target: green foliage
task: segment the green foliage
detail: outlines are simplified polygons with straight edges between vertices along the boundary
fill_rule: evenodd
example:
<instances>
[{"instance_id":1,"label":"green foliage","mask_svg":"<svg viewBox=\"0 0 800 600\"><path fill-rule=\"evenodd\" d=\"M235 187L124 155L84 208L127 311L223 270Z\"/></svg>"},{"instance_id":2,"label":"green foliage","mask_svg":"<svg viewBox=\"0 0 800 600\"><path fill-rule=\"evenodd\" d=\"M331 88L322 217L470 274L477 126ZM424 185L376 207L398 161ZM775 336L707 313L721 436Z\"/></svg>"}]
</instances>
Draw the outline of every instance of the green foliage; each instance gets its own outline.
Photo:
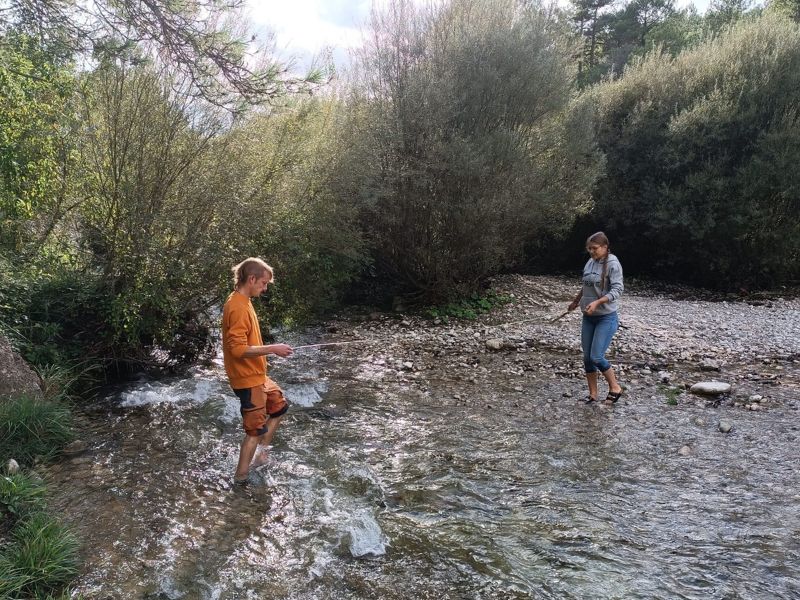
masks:
<instances>
[{"instance_id":1,"label":"green foliage","mask_svg":"<svg viewBox=\"0 0 800 600\"><path fill-rule=\"evenodd\" d=\"M20 252L41 241L42 233L47 231L49 216L60 210L64 200L63 166L67 163L70 150L67 136L70 121L65 105L72 92L74 80L69 70L57 62L57 57L46 47L40 46L36 39L12 32L0 33L0 249L5 248Z\"/></svg>"},{"instance_id":2,"label":"green foliage","mask_svg":"<svg viewBox=\"0 0 800 600\"><path fill-rule=\"evenodd\" d=\"M36 598L59 593L78 573L78 542L68 529L55 519L41 512L36 512L18 522L12 531L12 541L3 548L0 554L0 573L5 574L0 580L0 598Z\"/></svg>"},{"instance_id":3,"label":"green foliage","mask_svg":"<svg viewBox=\"0 0 800 600\"><path fill-rule=\"evenodd\" d=\"M7 513L17 520L28 514L44 509L45 505L44 500L45 488L41 481L22 473L7 475L0 475L0 514Z\"/></svg>"},{"instance_id":4,"label":"green foliage","mask_svg":"<svg viewBox=\"0 0 800 600\"><path fill-rule=\"evenodd\" d=\"M169 0L98 0L88 4L74 0L11 0L4 2L0 19L0 32L13 28L56 46L60 53L91 58L98 61L141 63L151 61L170 66L188 86L184 93L202 97L209 103L236 111L299 91L312 91L323 78L323 70L316 68L303 77L292 76L287 65L282 65L263 52L257 61L248 60L248 47L256 40L247 23L241 20L240 1L196 0L188 3Z\"/></svg>"},{"instance_id":5,"label":"green foliage","mask_svg":"<svg viewBox=\"0 0 800 600\"><path fill-rule=\"evenodd\" d=\"M172 93L171 80L146 66L135 67L104 65L87 78L81 111L86 127L81 146L80 194L87 199L80 205L77 233L85 264L84 271L97 282L96 300L91 309L96 310L108 336L100 354L124 365L170 365L194 359L208 348L207 330L200 319L211 302L211 292L221 267L218 250L225 241L218 236L220 188L200 188L198 176L212 139L221 126L214 113L204 113L194 100Z\"/></svg>"},{"instance_id":6,"label":"green foliage","mask_svg":"<svg viewBox=\"0 0 800 600\"><path fill-rule=\"evenodd\" d=\"M221 235L225 244L220 250L226 266L218 271L220 290L231 291L230 267L248 256L262 256L275 270L275 282L266 297L270 320L301 320L331 307L366 262L360 234L356 224L356 207L350 199L334 193L332 181L337 177L335 156L341 151L340 133L342 129L340 104L332 100L311 100L296 103L269 116L255 116L215 144L202 183L224 189L228 201L221 206ZM232 154L239 158L234 164L222 157Z\"/></svg>"},{"instance_id":7,"label":"green foliage","mask_svg":"<svg viewBox=\"0 0 800 600\"><path fill-rule=\"evenodd\" d=\"M666 398L666 404L670 406L676 406L678 403L678 398L683 392L680 388L659 384L658 388Z\"/></svg>"},{"instance_id":8,"label":"green foliage","mask_svg":"<svg viewBox=\"0 0 800 600\"><path fill-rule=\"evenodd\" d=\"M702 42L707 34L706 24L703 16L699 15L694 7L692 6L682 10L675 11L661 22L657 24L646 34L643 45L633 53L633 57L641 57L648 52L655 49L675 56L682 51L693 47Z\"/></svg>"},{"instance_id":9,"label":"green foliage","mask_svg":"<svg viewBox=\"0 0 800 600\"><path fill-rule=\"evenodd\" d=\"M715 34L735 24L742 19L743 19L753 4L753 0L711 0L708 10L705 16L706 25L710 31Z\"/></svg>"},{"instance_id":10,"label":"green foliage","mask_svg":"<svg viewBox=\"0 0 800 600\"><path fill-rule=\"evenodd\" d=\"M594 225L608 232L627 269L661 278L685 279L702 285L730 289L781 284L800 278L800 175L794 166L800 159L800 108L797 92L800 87L800 28L787 20L770 16L743 22L728 32L674 58L655 52L627 71L622 79L596 86L582 101L597 110L597 140L607 156L607 173L595 189Z\"/></svg>"},{"instance_id":11,"label":"green foliage","mask_svg":"<svg viewBox=\"0 0 800 600\"><path fill-rule=\"evenodd\" d=\"M80 272L71 267L55 263L31 262L25 265L14 264L0 256L0 330L13 340L24 358L38 368L54 374L58 369L62 378L72 379L86 370L85 361L106 351L110 344L102 313L104 301L97 277Z\"/></svg>"},{"instance_id":12,"label":"green foliage","mask_svg":"<svg viewBox=\"0 0 800 600\"><path fill-rule=\"evenodd\" d=\"M773 0L768 3L768 10L789 18L796 22L800 22L800 0Z\"/></svg>"},{"instance_id":13,"label":"green foliage","mask_svg":"<svg viewBox=\"0 0 800 600\"><path fill-rule=\"evenodd\" d=\"M0 404L0 459L14 458L21 464L32 465L36 457L45 458L55 456L73 437L71 426L71 415L67 408L55 402L24 397L17 397L3 400Z\"/></svg>"},{"instance_id":14,"label":"green foliage","mask_svg":"<svg viewBox=\"0 0 800 600\"><path fill-rule=\"evenodd\" d=\"M433 319L441 319L447 322L450 318L467 319L472 320L477 318L481 314L489 313L493 308L507 304L513 300L510 296L498 294L492 291L483 294L475 293L465 298L438 306L428 308L423 311L427 316Z\"/></svg>"},{"instance_id":15,"label":"green foliage","mask_svg":"<svg viewBox=\"0 0 800 600\"><path fill-rule=\"evenodd\" d=\"M337 158L339 176L335 183L340 196L357 199L361 205L360 219L373 259L373 273L422 302L434 302L475 291L486 277L518 263L527 240L568 227L584 200L601 164L590 141L585 112L566 112L571 75L568 65L570 48L553 31L556 26L535 8L522 9L512 1L454 1L419 11L399 0L374 18L372 40L360 58L355 88L348 100L347 140Z\"/></svg>"}]
</instances>

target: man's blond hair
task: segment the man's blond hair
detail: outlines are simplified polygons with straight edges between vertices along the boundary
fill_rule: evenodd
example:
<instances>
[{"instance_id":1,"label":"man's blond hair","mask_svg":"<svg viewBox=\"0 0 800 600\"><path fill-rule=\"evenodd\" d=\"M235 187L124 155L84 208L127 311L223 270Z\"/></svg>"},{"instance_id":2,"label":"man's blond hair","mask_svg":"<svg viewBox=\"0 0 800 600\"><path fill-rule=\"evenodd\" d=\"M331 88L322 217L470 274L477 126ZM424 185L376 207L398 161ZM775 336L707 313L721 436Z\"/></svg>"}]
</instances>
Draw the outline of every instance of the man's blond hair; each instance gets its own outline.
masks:
<instances>
[{"instance_id":1,"label":"man's blond hair","mask_svg":"<svg viewBox=\"0 0 800 600\"><path fill-rule=\"evenodd\" d=\"M274 273L272 267L260 258L249 257L232 268L234 288L238 289L241 285L246 284L250 276L258 278L262 276L265 272L269 273L270 282L274 280Z\"/></svg>"}]
</instances>

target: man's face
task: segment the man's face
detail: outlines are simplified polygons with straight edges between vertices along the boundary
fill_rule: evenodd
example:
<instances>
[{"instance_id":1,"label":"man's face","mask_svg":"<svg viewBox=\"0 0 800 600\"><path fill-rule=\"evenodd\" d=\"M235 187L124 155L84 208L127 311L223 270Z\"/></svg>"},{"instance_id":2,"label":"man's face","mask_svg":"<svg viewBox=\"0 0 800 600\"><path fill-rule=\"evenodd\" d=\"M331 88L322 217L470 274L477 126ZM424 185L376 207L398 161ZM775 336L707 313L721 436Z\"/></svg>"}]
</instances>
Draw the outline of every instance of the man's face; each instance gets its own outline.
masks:
<instances>
[{"instance_id":1,"label":"man's face","mask_svg":"<svg viewBox=\"0 0 800 600\"><path fill-rule=\"evenodd\" d=\"M270 276L268 272L264 272L264 274L259 277L252 276L251 297L257 297L261 295L267 288L271 281Z\"/></svg>"}]
</instances>

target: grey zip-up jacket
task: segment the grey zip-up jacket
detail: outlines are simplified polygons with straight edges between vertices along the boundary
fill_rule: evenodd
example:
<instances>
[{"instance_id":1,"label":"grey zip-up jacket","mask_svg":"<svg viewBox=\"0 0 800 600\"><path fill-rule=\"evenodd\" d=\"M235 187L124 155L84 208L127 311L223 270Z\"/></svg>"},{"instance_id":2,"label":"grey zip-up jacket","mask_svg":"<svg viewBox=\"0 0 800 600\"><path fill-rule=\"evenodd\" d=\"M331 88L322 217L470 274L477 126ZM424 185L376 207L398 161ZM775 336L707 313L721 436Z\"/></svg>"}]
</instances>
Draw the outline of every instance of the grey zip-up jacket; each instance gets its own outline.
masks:
<instances>
[{"instance_id":1,"label":"grey zip-up jacket","mask_svg":"<svg viewBox=\"0 0 800 600\"><path fill-rule=\"evenodd\" d=\"M584 268L582 278L582 295L580 301L580 308L583 312L588 304L604 296L609 297L609 302L599 305L592 315L598 316L610 314L618 310L618 301L624 289L622 267L616 256L610 253L604 261L596 261L590 258ZM600 281L604 262L608 261L608 265L605 282Z\"/></svg>"}]
</instances>

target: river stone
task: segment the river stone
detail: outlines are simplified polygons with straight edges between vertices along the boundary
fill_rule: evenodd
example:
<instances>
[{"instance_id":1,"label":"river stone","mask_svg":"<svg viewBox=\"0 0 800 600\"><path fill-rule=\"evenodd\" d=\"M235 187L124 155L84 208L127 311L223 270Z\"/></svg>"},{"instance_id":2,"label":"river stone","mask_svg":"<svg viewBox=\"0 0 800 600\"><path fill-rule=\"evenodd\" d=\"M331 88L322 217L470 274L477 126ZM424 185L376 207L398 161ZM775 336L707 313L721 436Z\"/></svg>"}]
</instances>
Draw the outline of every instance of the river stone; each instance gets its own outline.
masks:
<instances>
[{"instance_id":1,"label":"river stone","mask_svg":"<svg viewBox=\"0 0 800 600\"><path fill-rule=\"evenodd\" d=\"M488 350L498 351L502 349L504 344L504 340L500 338L494 338L486 340L485 345Z\"/></svg>"},{"instance_id":2,"label":"river stone","mask_svg":"<svg viewBox=\"0 0 800 600\"><path fill-rule=\"evenodd\" d=\"M63 453L68 455L72 455L79 454L83 452L87 449L88 445L86 441L80 440L75 440L63 448Z\"/></svg>"},{"instance_id":3,"label":"river stone","mask_svg":"<svg viewBox=\"0 0 800 600\"><path fill-rule=\"evenodd\" d=\"M23 395L40 396L42 391L39 378L23 359L15 352L6 338L0 335L0 400L5 396Z\"/></svg>"},{"instance_id":4,"label":"river stone","mask_svg":"<svg viewBox=\"0 0 800 600\"><path fill-rule=\"evenodd\" d=\"M691 386L690 392L697 394L717 395L729 393L731 389L731 385L727 383L715 381L706 381L704 382L698 382Z\"/></svg>"},{"instance_id":5,"label":"river stone","mask_svg":"<svg viewBox=\"0 0 800 600\"><path fill-rule=\"evenodd\" d=\"M748 400L751 402L760 403L763 399L762 395L755 394L750 396L749 396Z\"/></svg>"},{"instance_id":6,"label":"river stone","mask_svg":"<svg viewBox=\"0 0 800 600\"><path fill-rule=\"evenodd\" d=\"M684 445L678 450L678 454L682 456L690 456L692 451L690 446L688 445Z\"/></svg>"},{"instance_id":7,"label":"river stone","mask_svg":"<svg viewBox=\"0 0 800 600\"><path fill-rule=\"evenodd\" d=\"M718 427L720 432L725 433L729 433L732 429L733 427L731 423L723 420L724 421L720 421Z\"/></svg>"},{"instance_id":8,"label":"river stone","mask_svg":"<svg viewBox=\"0 0 800 600\"><path fill-rule=\"evenodd\" d=\"M706 359L700 362L700 369L703 371L719 371L720 367L719 363L710 359Z\"/></svg>"},{"instance_id":9,"label":"river stone","mask_svg":"<svg viewBox=\"0 0 800 600\"><path fill-rule=\"evenodd\" d=\"M12 458L7 461L5 469L8 474L11 475L15 474L19 472L19 465L16 460Z\"/></svg>"}]
</instances>

